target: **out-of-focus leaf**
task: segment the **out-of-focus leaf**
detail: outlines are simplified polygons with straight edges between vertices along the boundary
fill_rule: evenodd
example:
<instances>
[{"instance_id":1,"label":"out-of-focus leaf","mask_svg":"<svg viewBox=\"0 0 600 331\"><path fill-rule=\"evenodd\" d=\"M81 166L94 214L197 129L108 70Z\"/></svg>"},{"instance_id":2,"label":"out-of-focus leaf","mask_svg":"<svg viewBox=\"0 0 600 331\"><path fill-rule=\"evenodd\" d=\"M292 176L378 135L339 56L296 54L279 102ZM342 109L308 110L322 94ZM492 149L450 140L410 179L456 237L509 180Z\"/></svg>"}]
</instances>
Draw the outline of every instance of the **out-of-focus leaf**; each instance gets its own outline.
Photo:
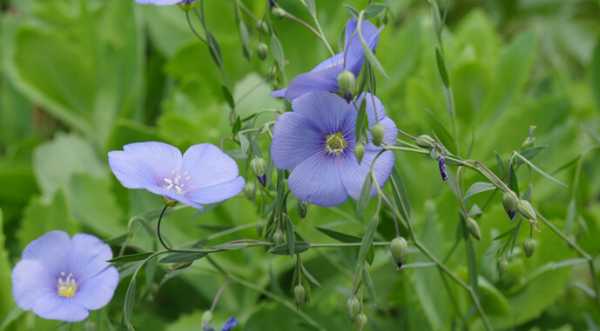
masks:
<instances>
[{"instance_id":1,"label":"out-of-focus leaf","mask_svg":"<svg viewBox=\"0 0 600 331\"><path fill-rule=\"evenodd\" d=\"M5 244L5 237L3 231L3 214L0 208L0 293L4 293L0 298L0 321L2 321L4 316L8 316L9 312L13 309L14 306L13 301L9 293L11 293L11 268L9 263L8 256Z\"/></svg>"},{"instance_id":2,"label":"out-of-focus leaf","mask_svg":"<svg viewBox=\"0 0 600 331\"><path fill-rule=\"evenodd\" d=\"M597 109L600 110L600 40L598 40L594 49L592 57L592 61L590 67L590 74L591 86L592 92L595 98L596 102Z\"/></svg>"}]
</instances>

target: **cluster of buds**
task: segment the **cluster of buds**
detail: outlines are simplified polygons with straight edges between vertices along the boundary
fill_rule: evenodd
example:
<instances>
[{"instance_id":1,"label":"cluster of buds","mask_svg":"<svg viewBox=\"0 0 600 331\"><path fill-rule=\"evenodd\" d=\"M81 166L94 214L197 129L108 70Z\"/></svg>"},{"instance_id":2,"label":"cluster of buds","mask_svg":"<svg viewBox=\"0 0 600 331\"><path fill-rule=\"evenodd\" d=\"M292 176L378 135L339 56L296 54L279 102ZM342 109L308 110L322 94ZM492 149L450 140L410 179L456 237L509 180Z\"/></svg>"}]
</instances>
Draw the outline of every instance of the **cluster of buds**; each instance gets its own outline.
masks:
<instances>
[{"instance_id":1,"label":"cluster of buds","mask_svg":"<svg viewBox=\"0 0 600 331\"><path fill-rule=\"evenodd\" d=\"M533 223L537 220L537 216L535 210L532 206L530 202L524 199L519 199L514 192L505 192L503 195L503 199L502 201L505 211L510 219L512 220L516 217L517 213L521 214L523 217Z\"/></svg>"},{"instance_id":2,"label":"cluster of buds","mask_svg":"<svg viewBox=\"0 0 600 331\"><path fill-rule=\"evenodd\" d=\"M356 296L353 296L347 300L347 306L349 315L353 321L357 330L363 330L367 323L368 319L366 315L362 309L362 305L360 301Z\"/></svg>"}]
</instances>

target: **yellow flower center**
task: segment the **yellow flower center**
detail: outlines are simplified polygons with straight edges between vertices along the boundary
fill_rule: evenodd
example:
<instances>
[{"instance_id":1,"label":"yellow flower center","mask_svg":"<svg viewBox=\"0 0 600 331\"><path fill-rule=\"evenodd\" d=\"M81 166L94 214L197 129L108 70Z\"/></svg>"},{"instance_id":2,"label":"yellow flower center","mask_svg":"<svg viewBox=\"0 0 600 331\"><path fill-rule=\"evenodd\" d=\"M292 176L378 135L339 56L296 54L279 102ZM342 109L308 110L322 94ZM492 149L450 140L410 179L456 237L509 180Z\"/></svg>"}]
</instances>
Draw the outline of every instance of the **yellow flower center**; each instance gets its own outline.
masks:
<instances>
[{"instance_id":1,"label":"yellow flower center","mask_svg":"<svg viewBox=\"0 0 600 331\"><path fill-rule=\"evenodd\" d=\"M341 132L335 132L337 133L330 134L326 137L325 148L328 154L339 155L344 151L348 144Z\"/></svg>"},{"instance_id":2,"label":"yellow flower center","mask_svg":"<svg viewBox=\"0 0 600 331\"><path fill-rule=\"evenodd\" d=\"M57 294L62 297L67 298L72 298L76 294L78 289L78 285L76 281L71 273L67 274L61 271L57 284Z\"/></svg>"}]
</instances>

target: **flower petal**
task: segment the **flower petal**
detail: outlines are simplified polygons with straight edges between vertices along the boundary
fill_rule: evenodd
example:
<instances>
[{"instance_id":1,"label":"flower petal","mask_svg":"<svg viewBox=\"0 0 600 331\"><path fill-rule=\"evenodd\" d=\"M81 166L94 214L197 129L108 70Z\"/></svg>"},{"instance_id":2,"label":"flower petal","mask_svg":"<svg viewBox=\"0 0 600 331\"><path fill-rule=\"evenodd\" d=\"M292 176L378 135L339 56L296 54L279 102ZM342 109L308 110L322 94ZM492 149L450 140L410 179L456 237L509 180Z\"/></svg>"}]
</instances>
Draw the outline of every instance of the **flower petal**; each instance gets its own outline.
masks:
<instances>
[{"instance_id":1,"label":"flower petal","mask_svg":"<svg viewBox=\"0 0 600 331\"><path fill-rule=\"evenodd\" d=\"M161 184L162 179L169 176L173 171L179 169L182 159L181 152L173 146L159 142L145 142L129 144L124 146L123 151L111 151L108 155L110 168L124 187L135 189L143 188L147 189L154 188Z\"/></svg>"},{"instance_id":2,"label":"flower petal","mask_svg":"<svg viewBox=\"0 0 600 331\"><path fill-rule=\"evenodd\" d=\"M297 198L303 201L326 207L333 206L343 203L347 198L348 195L338 173L338 168L337 164L343 158L330 156L322 152L312 156L301 163L293 170L288 180L288 184L291 191Z\"/></svg>"},{"instance_id":3,"label":"flower petal","mask_svg":"<svg viewBox=\"0 0 600 331\"><path fill-rule=\"evenodd\" d=\"M285 98L291 101L301 96L310 92L321 91L335 93L338 89L337 77L343 69L341 66L335 66L323 70L313 71L298 75L289 85L286 90Z\"/></svg>"},{"instance_id":4,"label":"flower petal","mask_svg":"<svg viewBox=\"0 0 600 331\"><path fill-rule=\"evenodd\" d=\"M323 150L323 145L325 134L319 132L319 128L303 115L293 112L287 112L278 117L273 130L273 137L271 147L271 156L276 167L280 169L286 169L291 170L307 158Z\"/></svg>"},{"instance_id":5,"label":"flower petal","mask_svg":"<svg viewBox=\"0 0 600 331\"><path fill-rule=\"evenodd\" d=\"M63 271L68 267L68 255L71 250L72 245L71 240L68 234L62 231L52 231L45 234L28 244L22 254L22 260L34 260L38 261L51 273L55 273Z\"/></svg>"},{"instance_id":6,"label":"flower petal","mask_svg":"<svg viewBox=\"0 0 600 331\"><path fill-rule=\"evenodd\" d=\"M107 261L111 259L113 255L111 248L101 240L91 235L85 234L77 234L72 239L72 246L71 253L69 257L69 269L64 271L68 271L73 273L79 281L85 281L90 278L94 277L110 267L110 265Z\"/></svg>"},{"instance_id":7,"label":"flower petal","mask_svg":"<svg viewBox=\"0 0 600 331\"><path fill-rule=\"evenodd\" d=\"M119 274L116 268L110 267L103 270L103 271L90 278L88 278L81 282L76 296L72 298L76 303L90 310L100 309L110 302L114 294L116 288L119 282Z\"/></svg>"},{"instance_id":8,"label":"flower petal","mask_svg":"<svg viewBox=\"0 0 600 331\"><path fill-rule=\"evenodd\" d=\"M164 5L172 5L180 3L184 1L185 0L136 0L137 3L141 4L145 4Z\"/></svg>"},{"instance_id":9,"label":"flower petal","mask_svg":"<svg viewBox=\"0 0 600 331\"><path fill-rule=\"evenodd\" d=\"M55 294L54 279L51 273L44 266L41 261L33 260L21 260L14 268L12 272L12 288L13 296L18 306L24 310L31 310L39 298L47 294Z\"/></svg>"},{"instance_id":10,"label":"flower petal","mask_svg":"<svg viewBox=\"0 0 600 331\"><path fill-rule=\"evenodd\" d=\"M45 319L65 321L66 322L78 322L84 320L88 317L89 313L87 309L80 305L74 300L60 297L55 293L49 293L39 297L32 309L37 315Z\"/></svg>"},{"instance_id":11,"label":"flower petal","mask_svg":"<svg viewBox=\"0 0 600 331\"><path fill-rule=\"evenodd\" d=\"M359 74L365 58L364 51L357 29L357 19L350 19L346 25L345 36L345 68L353 72L357 76ZM362 35L366 43L373 52L378 42L380 31L377 27L370 22L365 20L362 23L361 27Z\"/></svg>"},{"instance_id":12,"label":"flower petal","mask_svg":"<svg viewBox=\"0 0 600 331\"><path fill-rule=\"evenodd\" d=\"M334 67L343 67L344 57L343 53L339 53L323 61L311 70L311 72L315 72L320 71Z\"/></svg>"},{"instance_id":13,"label":"flower petal","mask_svg":"<svg viewBox=\"0 0 600 331\"><path fill-rule=\"evenodd\" d=\"M183 157L183 170L191 177L190 182L191 187L188 192L199 190L201 188L213 186L221 183L225 183L237 178L239 174L238 166L234 160L220 149L214 145L210 144L199 144L190 147L185 153Z\"/></svg>"},{"instance_id":14,"label":"flower petal","mask_svg":"<svg viewBox=\"0 0 600 331\"><path fill-rule=\"evenodd\" d=\"M319 128L319 131L325 134L338 132L349 133L353 133L357 114L352 105L348 103L342 98L334 94L323 92L313 92L296 99L292 103L293 111L302 115L309 119L313 124ZM355 141L352 138L352 143Z\"/></svg>"},{"instance_id":15,"label":"flower petal","mask_svg":"<svg viewBox=\"0 0 600 331\"><path fill-rule=\"evenodd\" d=\"M245 182L242 177L237 177L228 182L216 184L211 186L203 187L186 194L186 198L199 205L218 203L233 197L240 193L243 190Z\"/></svg>"},{"instance_id":16,"label":"flower petal","mask_svg":"<svg viewBox=\"0 0 600 331\"><path fill-rule=\"evenodd\" d=\"M389 151L384 152L376 159L375 158L381 149L367 148L363 158L359 166L354 155L350 154L343 162L338 163L339 171L345 188L350 196L355 200L359 199L366 178L370 170L371 164L376 161L373 169L378 184L382 187L389 177L394 166L395 158L393 152ZM371 194L373 195L377 192L374 185Z\"/></svg>"}]
</instances>

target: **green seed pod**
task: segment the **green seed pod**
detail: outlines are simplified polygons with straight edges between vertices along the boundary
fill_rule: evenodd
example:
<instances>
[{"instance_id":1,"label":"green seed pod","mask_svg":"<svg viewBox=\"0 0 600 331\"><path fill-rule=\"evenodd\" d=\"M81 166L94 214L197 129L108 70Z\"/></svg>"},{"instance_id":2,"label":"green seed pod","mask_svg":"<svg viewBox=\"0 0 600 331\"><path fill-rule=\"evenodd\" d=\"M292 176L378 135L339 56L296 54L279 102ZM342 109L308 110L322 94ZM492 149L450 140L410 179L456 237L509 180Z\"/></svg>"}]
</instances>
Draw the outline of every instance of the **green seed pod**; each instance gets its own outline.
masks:
<instances>
[{"instance_id":1,"label":"green seed pod","mask_svg":"<svg viewBox=\"0 0 600 331\"><path fill-rule=\"evenodd\" d=\"M536 240L532 238L529 238L525 240L523 244L523 248L526 256L529 257L531 257L534 253L537 245L537 241Z\"/></svg>"},{"instance_id":2,"label":"green seed pod","mask_svg":"<svg viewBox=\"0 0 600 331\"><path fill-rule=\"evenodd\" d=\"M357 315L354 321L356 329L360 331L362 331L366 325L368 321L366 314L362 313L361 313Z\"/></svg>"},{"instance_id":3,"label":"green seed pod","mask_svg":"<svg viewBox=\"0 0 600 331\"><path fill-rule=\"evenodd\" d=\"M354 150L355 155L359 163L361 162L364 156L365 151L365 147L363 143L357 142L359 143L356 143Z\"/></svg>"},{"instance_id":4,"label":"green seed pod","mask_svg":"<svg viewBox=\"0 0 600 331\"><path fill-rule=\"evenodd\" d=\"M522 216L528 220L532 221L536 221L537 216L535 211L529 201L521 199L518 203L517 208L517 209Z\"/></svg>"},{"instance_id":5,"label":"green seed pod","mask_svg":"<svg viewBox=\"0 0 600 331\"><path fill-rule=\"evenodd\" d=\"M427 135L420 135L415 139L415 143L420 147L425 148L432 148L435 146L436 142L431 136Z\"/></svg>"},{"instance_id":6,"label":"green seed pod","mask_svg":"<svg viewBox=\"0 0 600 331\"><path fill-rule=\"evenodd\" d=\"M266 162L263 158L260 157L256 157L251 161L250 165L256 176L259 177L264 176L267 167L267 163Z\"/></svg>"},{"instance_id":7,"label":"green seed pod","mask_svg":"<svg viewBox=\"0 0 600 331\"><path fill-rule=\"evenodd\" d=\"M259 20L257 23L257 30L264 34L268 34L269 32L269 28L268 24L264 21L263 20Z\"/></svg>"},{"instance_id":8,"label":"green seed pod","mask_svg":"<svg viewBox=\"0 0 600 331\"><path fill-rule=\"evenodd\" d=\"M361 311L361 304L359 300L356 296L352 296L352 297L348 299L347 304L348 312L351 318L353 318L358 315Z\"/></svg>"},{"instance_id":9,"label":"green seed pod","mask_svg":"<svg viewBox=\"0 0 600 331\"><path fill-rule=\"evenodd\" d=\"M279 229L277 229L273 235L273 238L272 238L276 245L280 245L284 243L284 236L283 232Z\"/></svg>"},{"instance_id":10,"label":"green seed pod","mask_svg":"<svg viewBox=\"0 0 600 331\"><path fill-rule=\"evenodd\" d=\"M268 46L264 43L259 43L257 47L257 54L260 60L264 60L267 58L268 54Z\"/></svg>"},{"instance_id":11,"label":"green seed pod","mask_svg":"<svg viewBox=\"0 0 600 331\"><path fill-rule=\"evenodd\" d=\"M517 210L518 200L518 199L514 193L510 192L505 192L503 195L503 201L502 199L503 206L509 218L509 219L513 220L515 218Z\"/></svg>"},{"instance_id":12,"label":"green seed pod","mask_svg":"<svg viewBox=\"0 0 600 331\"><path fill-rule=\"evenodd\" d=\"M380 146L383 142L384 138L385 130L382 124L378 123L379 124L374 125L371 130L373 144L376 146Z\"/></svg>"},{"instance_id":13,"label":"green seed pod","mask_svg":"<svg viewBox=\"0 0 600 331\"><path fill-rule=\"evenodd\" d=\"M354 94L356 86L356 79L353 73L347 70L343 70L337 77L337 80L339 88L339 92L343 97L347 99L351 99Z\"/></svg>"},{"instance_id":14,"label":"green seed pod","mask_svg":"<svg viewBox=\"0 0 600 331\"><path fill-rule=\"evenodd\" d=\"M249 200L254 201L256 196L256 187L254 183L252 182L246 182L245 186L244 187L244 194Z\"/></svg>"},{"instance_id":15,"label":"green seed pod","mask_svg":"<svg viewBox=\"0 0 600 331\"><path fill-rule=\"evenodd\" d=\"M272 14L276 17L283 17L287 14L285 10L280 7L273 7L272 12Z\"/></svg>"},{"instance_id":16,"label":"green seed pod","mask_svg":"<svg viewBox=\"0 0 600 331\"><path fill-rule=\"evenodd\" d=\"M473 218L469 217L468 219L467 217L466 224L467 228L470 233L475 239L480 240L481 237L480 228L478 224Z\"/></svg>"},{"instance_id":17,"label":"green seed pod","mask_svg":"<svg viewBox=\"0 0 600 331\"><path fill-rule=\"evenodd\" d=\"M406 240L402 237L396 237L391 241L390 246L390 251L395 263L398 268L401 268L404 264L407 251L408 244Z\"/></svg>"},{"instance_id":18,"label":"green seed pod","mask_svg":"<svg viewBox=\"0 0 600 331\"><path fill-rule=\"evenodd\" d=\"M211 321L212 323L213 315L211 311L205 311L202 316L202 322L201 322L203 327L206 326L210 325Z\"/></svg>"},{"instance_id":19,"label":"green seed pod","mask_svg":"<svg viewBox=\"0 0 600 331\"><path fill-rule=\"evenodd\" d=\"M300 284L299 284L294 287L294 293L295 301L298 307L304 305L306 298L306 291L304 287Z\"/></svg>"}]
</instances>

